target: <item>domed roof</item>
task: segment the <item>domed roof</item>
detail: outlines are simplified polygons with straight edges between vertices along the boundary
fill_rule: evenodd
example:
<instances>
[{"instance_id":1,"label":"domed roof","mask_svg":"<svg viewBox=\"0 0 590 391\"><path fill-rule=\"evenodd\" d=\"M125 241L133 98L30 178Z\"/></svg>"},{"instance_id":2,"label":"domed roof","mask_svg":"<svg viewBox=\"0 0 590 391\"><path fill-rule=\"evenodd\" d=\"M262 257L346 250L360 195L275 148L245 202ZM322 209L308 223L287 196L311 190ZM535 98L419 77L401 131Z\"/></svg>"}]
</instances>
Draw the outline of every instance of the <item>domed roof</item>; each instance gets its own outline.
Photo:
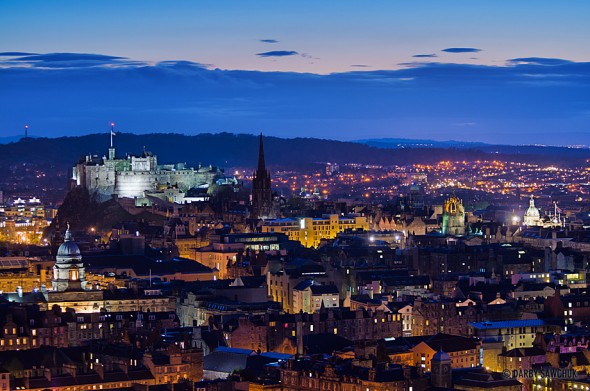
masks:
<instances>
[{"instance_id":1,"label":"domed roof","mask_svg":"<svg viewBox=\"0 0 590 391\"><path fill-rule=\"evenodd\" d=\"M436 353L433 356L431 360L432 361L451 361L451 359L449 355L441 349Z\"/></svg>"},{"instance_id":2,"label":"domed roof","mask_svg":"<svg viewBox=\"0 0 590 391\"><path fill-rule=\"evenodd\" d=\"M538 209L535 207L529 207L526 212L526 216L531 217L540 217L540 213Z\"/></svg>"},{"instance_id":3,"label":"domed roof","mask_svg":"<svg viewBox=\"0 0 590 391\"><path fill-rule=\"evenodd\" d=\"M540 217L540 213L538 208L535 207L534 200L533 196L531 195L529 207L526 211L525 216L528 217L533 217L537 218Z\"/></svg>"},{"instance_id":4,"label":"domed roof","mask_svg":"<svg viewBox=\"0 0 590 391\"><path fill-rule=\"evenodd\" d=\"M66 231L64 238L64 242L60 246L57 253L57 262L63 261L67 261L67 258L80 258L81 256L80 250L77 244L73 241L70 229L68 224L68 228Z\"/></svg>"}]
</instances>

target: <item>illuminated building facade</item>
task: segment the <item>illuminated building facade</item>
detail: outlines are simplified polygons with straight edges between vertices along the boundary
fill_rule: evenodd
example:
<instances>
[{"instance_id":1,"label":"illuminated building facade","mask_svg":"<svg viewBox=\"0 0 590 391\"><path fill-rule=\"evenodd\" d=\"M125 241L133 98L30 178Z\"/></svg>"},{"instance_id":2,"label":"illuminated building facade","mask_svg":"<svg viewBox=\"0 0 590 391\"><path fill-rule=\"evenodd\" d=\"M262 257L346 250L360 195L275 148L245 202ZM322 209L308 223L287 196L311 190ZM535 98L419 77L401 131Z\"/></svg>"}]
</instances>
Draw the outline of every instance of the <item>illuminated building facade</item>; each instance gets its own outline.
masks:
<instances>
[{"instance_id":1,"label":"illuminated building facade","mask_svg":"<svg viewBox=\"0 0 590 391\"><path fill-rule=\"evenodd\" d=\"M461 235L465 234L465 211L461 199L453 195L444 203L443 210L442 233L446 235Z\"/></svg>"},{"instance_id":2,"label":"illuminated building facade","mask_svg":"<svg viewBox=\"0 0 590 391\"><path fill-rule=\"evenodd\" d=\"M48 225L48 219L54 217L46 209L45 205L41 202L39 198L33 197L26 199L19 198L7 200L6 204L0 203L0 241L4 241L23 244L37 244L41 243L43 229Z\"/></svg>"},{"instance_id":3,"label":"illuminated building facade","mask_svg":"<svg viewBox=\"0 0 590 391\"><path fill-rule=\"evenodd\" d=\"M183 163L164 165L158 165L157 156L145 150L141 156L128 156L124 158L116 158L115 149L111 141L108 157L88 156L74 167L72 179L76 185L84 187L101 202L109 200L113 196L128 198L144 198L146 194L163 191L171 185L175 185L180 191L185 192L194 188L207 188L219 178L223 177L222 171L215 167L211 166L194 168L188 167Z\"/></svg>"},{"instance_id":4,"label":"illuminated building facade","mask_svg":"<svg viewBox=\"0 0 590 391\"><path fill-rule=\"evenodd\" d=\"M534 197L531 195L529 203L529 207L526 211L524 215L524 218L523 223L528 226L536 226L541 224L541 220L540 213L539 209L535 207Z\"/></svg>"},{"instance_id":5,"label":"illuminated building facade","mask_svg":"<svg viewBox=\"0 0 590 391\"><path fill-rule=\"evenodd\" d=\"M283 233L287 235L289 239L298 241L306 247L317 247L323 239L334 239L338 233L343 232L348 229L356 230L360 229L368 231L369 225L366 217L354 215L344 216L340 216L336 214L332 214L317 218L312 218L308 217L300 218L289 218L269 220L265 221L262 225L262 232L268 232Z\"/></svg>"},{"instance_id":6,"label":"illuminated building facade","mask_svg":"<svg viewBox=\"0 0 590 391\"><path fill-rule=\"evenodd\" d=\"M60 292L68 290L85 290L86 286L85 270L79 247L73 240L69 226L64 236L64 242L60 246L56 258L56 262L53 269L54 274L52 284L53 291Z\"/></svg>"}]
</instances>

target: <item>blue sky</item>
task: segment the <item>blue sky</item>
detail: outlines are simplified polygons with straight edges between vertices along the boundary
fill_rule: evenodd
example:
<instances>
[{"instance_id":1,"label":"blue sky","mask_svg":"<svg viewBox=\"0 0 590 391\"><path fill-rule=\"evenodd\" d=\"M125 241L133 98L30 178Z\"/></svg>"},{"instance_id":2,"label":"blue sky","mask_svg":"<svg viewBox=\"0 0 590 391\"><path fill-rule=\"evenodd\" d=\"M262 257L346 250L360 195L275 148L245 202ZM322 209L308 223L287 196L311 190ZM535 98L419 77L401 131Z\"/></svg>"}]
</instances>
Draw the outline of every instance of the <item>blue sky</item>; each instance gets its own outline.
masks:
<instances>
[{"instance_id":1,"label":"blue sky","mask_svg":"<svg viewBox=\"0 0 590 391\"><path fill-rule=\"evenodd\" d=\"M0 117L1 135L18 134L27 122L33 134L53 136L102 131L112 119L122 130L138 132L173 131L186 133L227 131L270 134L284 137L305 136L345 139L376 137L406 137L513 143L586 144L590 114L589 61L590 1L572 1L562 4L551 1L321 1L175 1L171 2L141 1L0 1L0 65L0 102L4 112Z\"/></svg>"}]
</instances>

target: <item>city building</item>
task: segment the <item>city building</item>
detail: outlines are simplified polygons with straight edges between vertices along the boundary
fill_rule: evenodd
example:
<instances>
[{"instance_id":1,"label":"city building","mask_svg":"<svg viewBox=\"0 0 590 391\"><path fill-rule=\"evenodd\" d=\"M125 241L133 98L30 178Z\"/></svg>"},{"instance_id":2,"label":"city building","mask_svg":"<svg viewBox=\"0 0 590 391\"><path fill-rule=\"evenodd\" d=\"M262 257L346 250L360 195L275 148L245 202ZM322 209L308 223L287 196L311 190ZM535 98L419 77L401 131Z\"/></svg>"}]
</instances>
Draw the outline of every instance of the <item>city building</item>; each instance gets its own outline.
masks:
<instances>
[{"instance_id":1,"label":"city building","mask_svg":"<svg viewBox=\"0 0 590 391\"><path fill-rule=\"evenodd\" d=\"M455 368L467 368L476 367L481 365L480 354L481 341L476 338L457 335L440 333L429 336L410 348L414 356L414 365L422 368L428 372L434 371L433 364L439 371L438 376L446 374L442 371L447 364Z\"/></svg>"},{"instance_id":2,"label":"city building","mask_svg":"<svg viewBox=\"0 0 590 391\"><path fill-rule=\"evenodd\" d=\"M56 260L53 270L52 290L56 292L63 292L67 290L85 290L86 286L85 269L79 247L73 240L69 225L64 237L64 241L60 246L57 253Z\"/></svg>"},{"instance_id":3,"label":"city building","mask_svg":"<svg viewBox=\"0 0 590 391\"><path fill-rule=\"evenodd\" d=\"M4 202L0 202L0 241L23 244L45 244L42 240L43 229L48 226L52 218L54 217L52 209L42 203L38 197L18 197L8 199Z\"/></svg>"},{"instance_id":4,"label":"city building","mask_svg":"<svg viewBox=\"0 0 590 391\"><path fill-rule=\"evenodd\" d=\"M286 218L269 220L265 220L262 225L262 232L274 232L286 234L290 240L294 240L299 241L304 247L317 247L324 240L336 238L337 234L346 230L368 230L368 222L366 217L358 215L349 215L341 216L334 213L329 215L324 215L320 218L303 217L299 218Z\"/></svg>"},{"instance_id":5,"label":"city building","mask_svg":"<svg viewBox=\"0 0 590 391\"><path fill-rule=\"evenodd\" d=\"M398 365L390 365L384 368L371 368L350 365L337 368L336 364L327 360L313 360L309 358L289 359L281 368L281 383L283 391L326 390L360 391L371 390L379 391L394 390L423 390L428 389L427 379L418 375L416 371L411 368Z\"/></svg>"},{"instance_id":6,"label":"city building","mask_svg":"<svg viewBox=\"0 0 590 391\"><path fill-rule=\"evenodd\" d=\"M334 285L325 285L315 284L314 279L306 279L294 287L293 292L293 312L297 313L301 311L308 313L312 313L318 311L322 308L332 308L339 307L340 305L338 288Z\"/></svg>"},{"instance_id":7,"label":"city building","mask_svg":"<svg viewBox=\"0 0 590 391\"><path fill-rule=\"evenodd\" d=\"M482 340L483 356L483 365L487 368L494 370L503 370L499 362L498 357L504 351L515 349L532 347L538 333L561 333L561 326L552 324L540 319L524 319L522 320L488 321L470 323L470 334Z\"/></svg>"}]
</instances>

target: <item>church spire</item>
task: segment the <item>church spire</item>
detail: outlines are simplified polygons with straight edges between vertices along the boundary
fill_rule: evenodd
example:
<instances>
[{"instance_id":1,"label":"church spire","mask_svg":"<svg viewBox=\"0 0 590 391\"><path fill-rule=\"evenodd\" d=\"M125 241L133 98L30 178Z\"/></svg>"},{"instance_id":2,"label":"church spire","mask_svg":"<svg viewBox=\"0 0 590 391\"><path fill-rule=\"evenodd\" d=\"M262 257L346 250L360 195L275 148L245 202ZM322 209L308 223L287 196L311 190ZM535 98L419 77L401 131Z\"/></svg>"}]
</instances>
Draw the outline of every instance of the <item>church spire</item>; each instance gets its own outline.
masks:
<instances>
[{"instance_id":1,"label":"church spire","mask_svg":"<svg viewBox=\"0 0 590 391\"><path fill-rule=\"evenodd\" d=\"M259 142L259 147L258 168L258 174L264 173L266 170L265 164L264 149L263 142L262 133L260 133Z\"/></svg>"},{"instance_id":2,"label":"church spire","mask_svg":"<svg viewBox=\"0 0 590 391\"><path fill-rule=\"evenodd\" d=\"M257 219L271 218L273 214L272 195L270 172L266 169L262 134L261 132L259 140L259 149L258 166L253 176L252 199L252 212L251 217Z\"/></svg>"}]
</instances>

